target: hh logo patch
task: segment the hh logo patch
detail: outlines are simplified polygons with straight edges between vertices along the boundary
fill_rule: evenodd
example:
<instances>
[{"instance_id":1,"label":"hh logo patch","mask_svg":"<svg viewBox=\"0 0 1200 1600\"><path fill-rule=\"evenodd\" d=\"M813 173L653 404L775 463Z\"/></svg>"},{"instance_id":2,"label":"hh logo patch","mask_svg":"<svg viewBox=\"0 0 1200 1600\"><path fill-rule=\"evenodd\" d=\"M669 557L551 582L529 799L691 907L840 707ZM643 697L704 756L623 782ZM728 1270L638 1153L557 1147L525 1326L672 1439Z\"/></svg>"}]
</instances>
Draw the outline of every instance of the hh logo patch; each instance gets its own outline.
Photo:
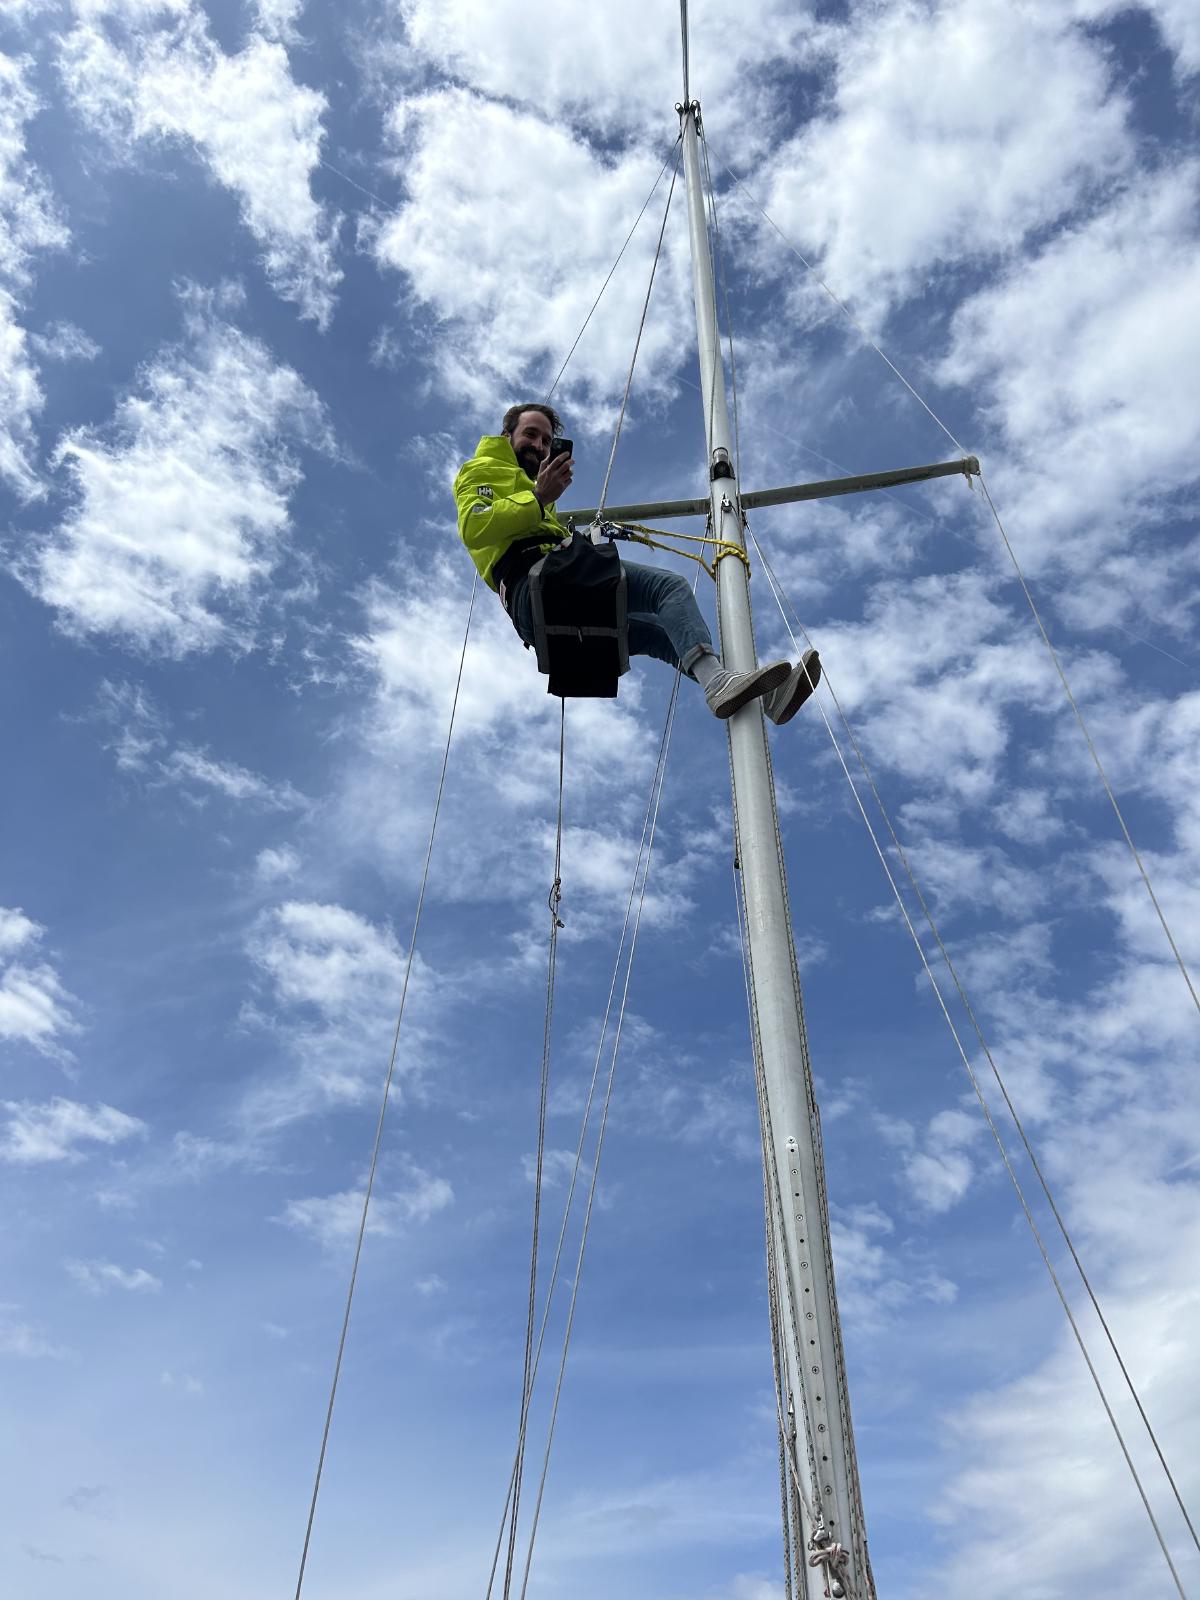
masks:
<instances>
[{"instance_id":1,"label":"hh logo patch","mask_svg":"<svg viewBox=\"0 0 1200 1600\"><path fill-rule=\"evenodd\" d=\"M476 493L479 498L493 499L494 495L494 490L491 486L485 485L478 487Z\"/></svg>"}]
</instances>

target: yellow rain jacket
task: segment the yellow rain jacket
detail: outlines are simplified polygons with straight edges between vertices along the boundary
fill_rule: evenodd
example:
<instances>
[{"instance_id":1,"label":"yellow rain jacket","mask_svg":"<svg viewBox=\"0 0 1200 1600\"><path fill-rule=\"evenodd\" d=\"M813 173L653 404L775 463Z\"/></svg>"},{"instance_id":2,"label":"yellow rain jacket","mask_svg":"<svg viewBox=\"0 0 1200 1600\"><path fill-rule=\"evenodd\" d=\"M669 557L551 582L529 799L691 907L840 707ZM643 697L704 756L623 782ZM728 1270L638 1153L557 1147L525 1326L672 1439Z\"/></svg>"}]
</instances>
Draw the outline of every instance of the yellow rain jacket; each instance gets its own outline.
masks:
<instances>
[{"instance_id":1,"label":"yellow rain jacket","mask_svg":"<svg viewBox=\"0 0 1200 1600\"><path fill-rule=\"evenodd\" d=\"M496 562L514 544L544 533L544 550L566 539L568 530L558 521L552 502L543 510L535 494L533 482L519 465L509 439L502 435L481 437L476 454L459 469L454 482L459 533L484 581L493 589L499 588L492 575Z\"/></svg>"}]
</instances>

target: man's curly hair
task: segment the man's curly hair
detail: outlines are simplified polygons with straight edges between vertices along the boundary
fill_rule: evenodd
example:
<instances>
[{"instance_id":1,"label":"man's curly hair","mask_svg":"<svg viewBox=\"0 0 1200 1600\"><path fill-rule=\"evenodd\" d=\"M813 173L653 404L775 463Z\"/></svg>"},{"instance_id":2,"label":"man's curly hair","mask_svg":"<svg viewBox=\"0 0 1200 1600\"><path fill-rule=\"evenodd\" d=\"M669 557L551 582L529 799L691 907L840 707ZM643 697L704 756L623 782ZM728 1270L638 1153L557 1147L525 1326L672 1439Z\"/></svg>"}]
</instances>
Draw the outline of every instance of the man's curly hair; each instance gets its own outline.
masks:
<instances>
[{"instance_id":1,"label":"man's curly hair","mask_svg":"<svg viewBox=\"0 0 1200 1600\"><path fill-rule=\"evenodd\" d=\"M551 427L552 434L557 435L562 433L562 421L557 412L547 403L536 401L513 404L504 414L501 432L505 435L511 435L521 415L527 411L537 411L546 417Z\"/></svg>"}]
</instances>

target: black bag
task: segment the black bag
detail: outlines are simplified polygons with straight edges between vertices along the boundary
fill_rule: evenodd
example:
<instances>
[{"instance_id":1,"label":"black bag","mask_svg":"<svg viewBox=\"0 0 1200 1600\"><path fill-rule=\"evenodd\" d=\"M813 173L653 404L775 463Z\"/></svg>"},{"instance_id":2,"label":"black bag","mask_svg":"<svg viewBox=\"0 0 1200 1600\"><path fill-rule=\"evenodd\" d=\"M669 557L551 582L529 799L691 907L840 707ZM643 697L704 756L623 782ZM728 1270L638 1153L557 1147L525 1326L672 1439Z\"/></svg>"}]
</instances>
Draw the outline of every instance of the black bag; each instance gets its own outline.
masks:
<instances>
[{"instance_id":1,"label":"black bag","mask_svg":"<svg viewBox=\"0 0 1200 1600\"><path fill-rule=\"evenodd\" d=\"M616 697L618 678L628 670L627 582L614 544L595 545L584 534L577 533L539 559L530 569L529 584L538 670L549 676L548 693L562 697Z\"/></svg>"}]
</instances>

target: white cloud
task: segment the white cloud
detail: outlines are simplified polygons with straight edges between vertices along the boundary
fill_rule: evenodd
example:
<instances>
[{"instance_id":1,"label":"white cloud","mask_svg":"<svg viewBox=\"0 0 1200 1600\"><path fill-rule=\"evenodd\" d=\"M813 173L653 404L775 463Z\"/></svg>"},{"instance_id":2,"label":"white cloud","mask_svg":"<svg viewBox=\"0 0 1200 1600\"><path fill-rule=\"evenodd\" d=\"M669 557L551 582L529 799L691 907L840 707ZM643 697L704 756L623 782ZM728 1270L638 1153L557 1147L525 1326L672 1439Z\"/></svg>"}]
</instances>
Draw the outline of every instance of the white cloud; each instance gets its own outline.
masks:
<instances>
[{"instance_id":1,"label":"white cloud","mask_svg":"<svg viewBox=\"0 0 1200 1600\"><path fill-rule=\"evenodd\" d=\"M64 247L69 234L39 171L26 154L25 130L41 106L25 75L29 64L0 53L0 474L24 500L44 493L35 467L36 449L35 420L45 401L35 366L30 358L28 332L17 322L18 304L15 295L30 287L33 260L37 252Z\"/></svg>"},{"instance_id":2,"label":"white cloud","mask_svg":"<svg viewBox=\"0 0 1200 1600\"><path fill-rule=\"evenodd\" d=\"M168 723L144 687L128 681L103 679L97 692L94 713L96 720L115 731L104 747L113 753L119 771L127 773L143 772L166 743Z\"/></svg>"},{"instance_id":3,"label":"white cloud","mask_svg":"<svg viewBox=\"0 0 1200 1600\"><path fill-rule=\"evenodd\" d=\"M30 342L44 359L57 362L76 361L93 361L100 355L100 346L81 328L69 321L59 321L53 323L41 334L31 335Z\"/></svg>"},{"instance_id":4,"label":"white cloud","mask_svg":"<svg viewBox=\"0 0 1200 1600\"><path fill-rule=\"evenodd\" d=\"M29 918L18 908L0 907L0 956L7 956L35 941L46 931Z\"/></svg>"},{"instance_id":5,"label":"white cloud","mask_svg":"<svg viewBox=\"0 0 1200 1600\"><path fill-rule=\"evenodd\" d=\"M1065 830L1065 823L1055 809L1051 798L1044 790L1029 787L1011 788L993 810L996 827L1013 840L1031 844L1043 844L1060 837Z\"/></svg>"},{"instance_id":6,"label":"white cloud","mask_svg":"<svg viewBox=\"0 0 1200 1600\"><path fill-rule=\"evenodd\" d=\"M255 862L255 876L260 883L275 883L293 878L299 870L301 863L298 853L288 845L277 848L268 847L258 853Z\"/></svg>"},{"instance_id":7,"label":"white cloud","mask_svg":"<svg viewBox=\"0 0 1200 1600\"><path fill-rule=\"evenodd\" d=\"M296 24L308 0L253 0L253 6L257 19L259 31L269 38L281 40L286 43L294 41L297 36Z\"/></svg>"},{"instance_id":8,"label":"white cloud","mask_svg":"<svg viewBox=\"0 0 1200 1600\"><path fill-rule=\"evenodd\" d=\"M27 357L28 335L15 319L16 307L12 297L0 286L0 477L7 479L17 494L29 500L44 492L32 463L36 452L34 420L45 402L37 370Z\"/></svg>"},{"instance_id":9,"label":"white cloud","mask_svg":"<svg viewBox=\"0 0 1200 1600\"><path fill-rule=\"evenodd\" d=\"M86 1261L69 1259L63 1264L70 1276L83 1288L93 1295L101 1295L114 1288L136 1293L157 1292L162 1288L162 1281L144 1268L125 1269L113 1263L101 1260Z\"/></svg>"},{"instance_id":10,"label":"white cloud","mask_svg":"<svg viewBox=\"0 0 1200 1600\"><path fill-rule=\"evenodd\" d=\"M1197 552L1174 544L1169 555L1157 540L1157 525L1177 511L1170 496L1196 480L1200 446L1200 397L1193 375L1200 366L1200 257L1195 213L1200 165L1194 161L1145 176L1108 207L1053 239L1040 253L968 299L953 317L951 345L938 370L941 379L971 388L1001 430L1011 456L1000 504L1030 573L1047 562L1064 563L1072 574L1058 601L1076 628L1108 627L1133 605L1170 624L1187 623L1191 613L1179 603L1179 563L1194 574Z\"/></svg>"},{"instance_id":11,"label":"white cloud","mask_svg":"<svg viewBox=\"0 0 1200 1600\"><path fill-rule=\"evenodd\" d=\"M380 265L403 273L413 298L442 323L434 355L439 382L493 431L498 400L520 382L547 384L573 342L601 283L665 159L639 150L603 159L569 129L456 87L415 95L396 106L388 125L408 197L393 215L378 221L372 245ZM608 426L627 371L666 196L666 178L605 297L605 316L592 324L572 359L566 387L578 393L575 421L586 427ZM691 353L690 282L681 217L676 217L655 284L653 307L639 357L638 394L643 397L668 394L675 374ZM681 186L674 201L683 210Z\"/></svg>"},{"instance_id":12,"label":"white cloud","mask_svg":"<svg viewBox=\"0 0 1200 1600\"><path fill-rule=\"evenodd\" d=\"M563 30L537 13L495 6L487 0L395 0L411 46L428 64L490 96L536 107L555 120L581 123L609 134L617 127L667 137L675 132L674 103L682 97L681 43L677 8L649 11L636 0L612 0L603 8L577 7L571 14L570 49L563 49ZM722 0L691 0L691 94L730 107L752 103L755 115L738 118L739 138L765 139L780 93L767 74L774 62L795 55L811 25L807 6L786 0L747 0L733 28Z\"/></svg>"},{"instance_id":13,"label":"white cloud","mask_svg":"<svg viewBox=\"0 0 1200 1600\"><path fill-rule=\"evenodd\" d=\"M543 1185L551 1189L568 1184L574 1171L576 1158L575 1151L564 1149L548 1149L543 1152ZM521 1158L523 1174L528 1182L533 1183L536 1178L536 1155L527 1152ZM586 1184L590 1168L585 1160L580 1168L582 1179Z\"/></svg>"},{"instance_id":14,"label":"white cloud","mask_svg":"<svg viewBox=\"0 0 1200 1600\"><path fill-rule=\"evenodd\" d=\"M114 731L104 746L114 754L119 771L144 777L151 788L173 786L182 789L195 805L202 806L213 793L236 803L268 810L304 810L309 801L286 780L273 781L234 762L218 760L206 750L187 743L171 745L169 723L143 686L126 681L104 680L98 690L93 715L96 720ZM281 871L289 865L286 852L277 864Z\"/></svg>"},{"instance_id":15,"label":"white cloud","mask_svg":"<svg viewBox=\"0 0 1200 1600\"><path fill-rule=\"evenodd\" d=\"M979 1139L986 1127L981 1115L975 1114L973 1101L970 1110L952 1108L935 1113L921 1134L907 1121L876 1116L876 1124L882 1134L901 1154L901 1170L911 1198L922 1213L936 1215L949 1211L966 1195L976 1174L976 1164L969 1150Z\"/></svg>"},{"instance_id":16,"label":"white cloud","mask_svg":"<svg viewBox=\"0 0 1200 1600\"><path fill-rule=\"evenodd\" d=\"M358 1009L381 984L394 992L403 970L402 954L391 931L382 931L359 915L338 905L291 901L284 904L267 918L249 944L256 963L270 979L275 994L283 1004L309 1006L327 1017L339 1018Z\"/></svg>"},{"instance_id":17,"label":"white cloud","mask_svg":"<svg viewBox=\"0 0 1200 1600\"><path fill-rule=\"evenodd\" d=\"M183 786L211 790L231 800L273 810L302 809L307 805L306 799L287 781L274 783L236 764L214 760L207 752L187 746L178 746L160 766L165 780Z\"/></svg>"},{"instance_id":18,"label":"white cloud","mask_svg":"<svg viewBox=\"0 0 1200 1600\"><path fill-rule=\"evenodd\" d=\"M958 1286L921 1259L920 1253L909 1240L896 1238L893 1219L875 1203L833 1212L830 1222L839 1309L845 1324L859 1335L884 1329L896 1314L917 1299L937 1305L953 1304L958 1295Z\"/></svg>"},{"instance_id":19,"label":"white cloud","mask_svg":"<svg viewBox=\"0 0 1200 1600\"><path fill-rule=\"evenodd\" d=\"M25 128L42 107L25 74L29 63L0 54L0 277L22 287L29 282L32 255L37 251L62 248L69 238L68 231L53 202L39 169L29 161L25 147Z\"/></svg>"},{"instance_id":20,"label":"white cloud","mask_svg":"<svg viewBox=\"0 0 1200 1600\"><path fill-rule=\"evenodd\" d=\"M320 404L293 369L276 364L264 346L198 307L189 315L189 345L164 351L143 373L139 391L122 400L108 429L79 429L61 440L55 458L71 475L75 504L58 527L22 560L19 574L30 589L59 612L59 624L72 635L113 634L139 649L178 657L224 644L245 647L270 578L285 552L289 533L288 500L301 475L291 448L300 442L323 446L326 438Z\"/></svg>"},{"instance_id":21,"label":"white cloud","mask_svg":"<svg viewBox=\"0 0 1200 1600\"><path fill-rule=\"evenodd\" d=\"M337 822L340 839L409 874L428 836L429 812L447 732L468 607L462 561L453 569L448 562L415 570L399 590L376 582L365 593L365 627L350 643L371 680L371 697L359 731L361 756L345 768ZM455 720L454 762L468 772L447 796L438 841L440 872L456 897L510 895L526 867L531 828L552 852L553 803L557 788L558 701L547 695L531 653L524 650L491 592L479 590ZM571 831L573 885L608 907L631 855L620 835L641 818L654 752L637 713L642 690L639 669L624 679L619 701L573 701L568 718L572 785L591 814L610 818L611 827ZM481 786L490 795L494 816L508 818L514 826L494 829L489 852L478 851L476 817L457 810L470 805L461 786ZM397 760L404 760L412 802L398 805L394 773ZM671 677L655 662L644 669L656 678L665 703ZM663 894L655 900L665 911L672 898ZM500 865L512 857L511 874Z\"/></svg>"},{"instance_id":22,"label":"white cloud","mask_svg":"<svg viewBox=\"0 0 1200 1600\"><path fill-rule=\"evenodd\" d=\"M1149 1587L1165 1594L1172 1587L1123 1458L1074 1342L1064 1327L1049 1353L1023 1377L987 1388L950 1412L948 1475L936 1510L952 1554L937 1563L936 1582L950 1589L967 1582L978 1600L997 1600L1011 1595L1021 1573L1036 1571L1041 1592L1055 1596L1114 1592L1134 1550ZM1200 1302L1193 1280L1198 1238L1193 1190L1190 1217L1178 1217L1175 1236L1167 1239L1147 1224L1160 1208L1139 1214L1137 1251L1118 1284L1098 1282L1102 1302L1122 1306L1117 1328L1125 1357L1176 1476L1185 1504L1194 1504L1200 1481L1191 1444L1200 1425L1200 1392L1191 1353L1200 1334ZM1191 1587L1196 1565L1170 1507L1169 1495L1114 1368L1090 1319L1083 1319L1094 1357L1180 1568L1185 1591ZM1040 1509L1036 1518L1027 1516L1032 1496Z\"/></svg>"},{"instance_id":23,"label":"white cloud","mask_svg":"<svg viewBox=\"0 0 1200 1600\"><path fill-rule=\"evenodd\" d=\"M275 1033L288 1060L286 1076L265 1078L250 1089L244 1113L247 1126L257 1133L332 1106L353 1105L381 1088L403 983L405 957L393 933L340 905L290 900L260 917L246 943L260 980L258 999L245 1009L245 1022ZM392 1093L397 1095L420 1075L438 1002L439 981L418 955L414 958Z\"/></svg>"},{"instance_id":24,"label":"white cloud","mask_svg":"<svg viewBox=\"0 0 1200 1600\"><path fill-rule=\"evenodd\" d=\"M324 328L331 316L341 275L335 259L339 222L311 195L310 175L320 161L325 96L294 81L281 43L254 35L242 53L227 56L211 40L203 11L188 5L155 6L77 3L75 25L63 38L60 66L66 88L81 116L119 150L139 140L181 138L191 142L218 181L238 196L243 222L263 249L263 267L275 290ZM286 5L276 5L271 12L286 23Z\"/></svg>"},{"instance_id":25,"label":"white cloud","mask_svg":"<svg viewBox=\"0 0 1200 1600\"><path fill-rule=\"evenodd\" d=\"M952 796L957 808L987 802L994 794L1009 755L1016 714L1058 712L1062 691L1044 655L1033 646L1013 648L1013 616L1001 603L995 580L980 572L964 572L923 577L902 585L884 582L868 593L861 622L826 624L817 637L825 667L873 765L888 766L934 792ZM1078 692L1085 696L1120 682L1114 663L1101 656L1067 661ZM777 563L786 585L786 561Z\"/></svg>"},{"instance_id":26,"label":"white cloud","mask_svg":"<svg viewBox=\"0 0 1200 1600\"><path fill-rule=\"evenodd\" d=\"M411 1223L425 1223L453 1202L453 1190L445 1179L433 1176L419 1167L412 1166L402 1187L387 1193L378 1191L373 1195L366 1230L371 1235L394 1236ZM277 1221L312 1238L324 1248L337 1247L355 1239L361 1222L364 1191L351 1190L336 1194L289 1201Z\"/></svg>"},{"instance_id":27,"label":"white cloud","mask_svg":"<svg viewBox=\"0 0 1200 1600\"><path fill-rule=\"evenodd\" d=\"M146 1131L146 1123L105 1104L90 1106L58 1097L41 1105L30 1102L0 1102L0 1108L8 1114L7 1123L0 1130L0 1159L17 1164L31 1164L60 1161L75 1162L84 1158L77 1146L83 1143L113 1145Z\"/></svg>"},{"instance_id":28,"label":"white cloud","mask_svg":"<svg viewBox=\"0 0 1200 1600\"><path fill-rule=\"evenodd\" d=\"M16 1308L0 1304L0 1356L11 1356L27 1359L51 1358L60 1359L67 1353L63 1348L52 1343L36 1325L20 1319L16 1316Z\"/></svg>"},{"instance_id":29,"label":"white cloud","mask_svg":"<svg viewBox=\"0 0 1200 1600\"><path fill-rule=\"evenodd\" d=\"M12 27L19 27L40 14L57 9L57 0L0 0L0 13Z\"/></svg>"},{"instance_id":30,"label":"white cloud","mask_svg":"<svg viewBox=\"0 0 1200 1600\"><path fill-rule=\"evenodd\" d=\"M860 313L873 320L894 300L954 264L1009 252L1029 233L1055 220L1133 159L1124 98L1108 92L1111 68L1101 47L1067 23L1060 8L986 0L954 0L940 5L898 0L872 12L869 28L856 17L822 37L834 60L835 82L828 111L809 122L776 156L761 198L784 233L820 252L821 271L841 298L854 300Z\"/></svg>"},{"instance_id":31,"label":"white cloud","mask_svg":"<svg viewBox=\"0 0 1200 1600\"><path fill-rule=\"evenodd\" d=\"M193 1375L184 1373L176 1374L169 1370L164 1370L160 1375L160 1385L166 1388L177 1388L190 1395L201 1395L204 1391L204 1386L202 1381Z\"/></svg>"},{"instance_id":32,"label":"white cloud","mask_svg":"<svg viewBox=\"0 0 1200 1600\"><path fill-rule=\"evenodd\" d=\"M49 962L33 959L33 948L42 940L46 929L25 916L19 908L0 908L0 1041L19 1041L50 1057L64 1057L63 1037L78 1030L71 1011L75 1001ZM13 959L23 953L24 960Z\"/></svg>"}]
</instances>

